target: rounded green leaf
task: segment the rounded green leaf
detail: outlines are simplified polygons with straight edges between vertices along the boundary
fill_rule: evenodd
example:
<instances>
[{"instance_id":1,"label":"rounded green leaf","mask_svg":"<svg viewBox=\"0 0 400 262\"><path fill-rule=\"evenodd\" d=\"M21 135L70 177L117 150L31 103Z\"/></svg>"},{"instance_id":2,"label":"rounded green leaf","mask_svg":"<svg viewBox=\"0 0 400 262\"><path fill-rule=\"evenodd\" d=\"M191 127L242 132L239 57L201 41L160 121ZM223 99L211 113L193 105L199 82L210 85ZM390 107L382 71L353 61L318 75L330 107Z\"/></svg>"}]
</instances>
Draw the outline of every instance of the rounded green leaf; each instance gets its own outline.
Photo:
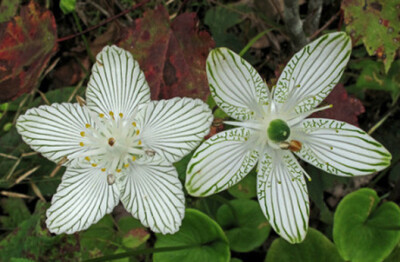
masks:
<instances>
[{"instance_id":1,"label":"rounded green leaf","mask_svg":"<svg viewBox=\"0 0 400 262\"><path fill-rule=\"evenodd\" d=\"M253 169L249 174L244 177L241 181L232 187L229 188L228 191L230 194L236 198L243 199L249 199L253 198L257 196L257 181L255 169Z\"/></svg>"},{"instance_id":2,"label":"rounded green leaf","mask_svg":"<svg viewBox=\"0 0 400 262\"><path fill-rule=\"evenodd\" d=\"M309 228L307 235L305 239L302 243L296 244L291 244L281 238L274 240L270 248L267 253L267 256L265 262L294 262L292 261L301 262L319 261L330 262L344 262L333 243L321 233L313 228Z\"/></svg>"},{"instance_id":3,"label":"rounded green leaf","mask_svg":"<svg viewBox=\"0 0 400 262\"><path fill-rule=\"evenodd\" d=\"M370 262L381 261L391 253L400 239L400 209L394 202L386 202L378 207L379 198L373 189L363 188L346 196L340 203L337 208L334 218L333 237L335 243L342 257L346 260L354 262Z\"/></svg>"},{"instance_id":4,"label":"rounded green leaf","mask_svg":"<svg viewBox=\"0 0 400 262\"><path fill-rule=\"evenodd\" d=\"M258 247L268 238L271 227L262 212L258 202L251 200L239 199L241 200L233 200L228 203L230 204L225 204L220 207L217 213L217 221L222 227L224 229L232 250L238 252L248 252Z\"/></svg>"},{"instance_id":5,"label":"rounded green leaf","mask_svg":"<svg viewBox=\"0 0 400 262\"><path fill-rule=\"evenodd\" d=\"M172 235L168 235L156 234L157 240L155 244L155 248L187 246L179 251L155 253L153 257L154 262L177 262L175 261L184 262L205 262L225 262L230 261L230 254L228 241L223 231L220 226L206 215L194 209L187 209L180 230L176 233Z\"/></svg>"}]
</instances>

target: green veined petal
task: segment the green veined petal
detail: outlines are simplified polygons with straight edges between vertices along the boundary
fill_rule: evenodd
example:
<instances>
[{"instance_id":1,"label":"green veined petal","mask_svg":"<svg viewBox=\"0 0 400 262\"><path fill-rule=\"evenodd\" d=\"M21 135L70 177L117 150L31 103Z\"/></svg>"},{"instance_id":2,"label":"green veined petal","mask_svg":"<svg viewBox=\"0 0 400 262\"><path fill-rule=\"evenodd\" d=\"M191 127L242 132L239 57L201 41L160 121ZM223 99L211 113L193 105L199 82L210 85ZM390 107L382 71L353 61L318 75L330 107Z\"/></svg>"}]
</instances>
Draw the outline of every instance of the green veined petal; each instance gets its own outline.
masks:
<instances>
[{"instance_id":1,"label":"green veined petal","mask_svg":"<svg viewBox=\"0 0 400 262\"><path fill-rule=\"evenodd\" d=\"M263 212L271 225L278 234L290 243L299 243L303 241L306 235L308 227L309 209L309 203L307 189L304 176L304 171L290 151L272 150L265 152L259 163L258 168L257 186L258 194L258 199Z\"/></svg>"},{"instance_id":2,"label":"green veined petal","mask_svg":"<svg viewBox=\"0 0 400 262\"><path fill-rule=\"evenodd\" d=\"M86 229L91 225L96 223L105 215L112 212L114 208L119 202L119 191L115 184L110 186L107 182L107 173L100 170L100 168L94 168L91 166L84 166L79 168L68 168L63 176L62 181L57 190L57 193L53 196L51 206L47 211L47 217L46 224L50 231L57 234L66 233L71 234Z\"/></svg>"},{"instance_id":3,"label":"green veined petal","mask_svg":"<svg viewBox=\"0 0 400 262\"><path fill-rule=\"evenodd\" d=\"M213 136L202 144L195 152L188 165L185 186L189 193L194 196L207 196L224 190L236 184L246 175L247 175L256 164L258 159L258 155L257 151L250 148L247 143L250 136L250 131L245 128L236 128L221 132Z\"/></svg>"},{"instance_id":4,"label":"green veined petal","mask_svg":"<svg viewBox=\"0 0 400 262\"><path fill-rule=\"evenodd\" d=\"M126 175L123 180L117 180L117 183L121 189L121 201L126 209L136 218L140 220L142 224L148 227L155 232L164 234L168 233L172 234L178 231L182 221L185 211L184 196L181 183L178 178L177 170L169 163L161 161L143 162L139 160L131 165L126 171Z\"/></svg>"},{"instance_id":5,"label":"green veined petal","mask_svg":"<svg viewBox=\"0 0 400 262\"><path fill-rule=\"evenodd\" d=\"M313 109L321 103L339 81L346 65L350 57L351 49L351 41L348 35L342 32L324 35L311 43L295 54L286 66L278 80L273 99L277 103L278 111L287 112L305 113Z\"/></svg>"},{"instance_id":6,"label":"green veined petal","mask_svg":"<svg viewBox=\"0 0 400 262\"><path fill-rule=\"evenodd\" d=\"M317 118L310 118L302 121L293 137L294 139L299 140L302 144L302 150L296 154L303 160L331 174L342 176L367 175L381 170L390 165L391 155L386 148L359 128L344 122L334 120Z\"/></svg>"},{"instance_id":7,"label":"green veined petal","mask_svg":"<svg viewBox=\"0 0 400 262\"><path fill-rule=\"evenodd\" d=\"M98 114L103 114L108 117L110 111L117 115L121 113L128 117L132 116L139 105L150 101L150 90L143 73L140 69L138 62L134 60L132 56L129 52L115 46L107 46L96 56L96 62L93 66L92 71L86 92L87 106Z\"/></svg>"},{"instance_id":8,"label":"green veined petal","mask_svg":"<svg viewBox=\"0 0 400 262\"><path fill-rule=\"evenodd\" d=\"M207 59L207 75L210 87L211 93L218 106L227 113L231 117L241 121L251 119L252 115L261 113L261 105L268 103L269 97L269 92L268 88L256 70L247 62L234 52L226 48L218 48L211 51Z\"/></svg>"}]
</instances>

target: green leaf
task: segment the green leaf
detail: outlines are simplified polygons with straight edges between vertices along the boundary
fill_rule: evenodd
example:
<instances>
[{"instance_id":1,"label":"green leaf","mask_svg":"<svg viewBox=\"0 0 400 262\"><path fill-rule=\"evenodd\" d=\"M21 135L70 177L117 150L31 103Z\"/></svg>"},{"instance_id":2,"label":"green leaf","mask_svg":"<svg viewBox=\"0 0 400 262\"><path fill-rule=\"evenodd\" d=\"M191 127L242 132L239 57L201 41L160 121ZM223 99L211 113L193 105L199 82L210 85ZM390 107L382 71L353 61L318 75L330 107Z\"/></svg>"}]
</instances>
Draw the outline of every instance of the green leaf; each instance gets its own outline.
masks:
<instances>
[{"instance_id":1,"label":"green leaf","mask_svg":"<svg viewBox=\"0 0 400 262\"><path fill-rule=\"evenodd\" d=\"M61 10L62 10L64 14L67 14L75 10L76 2L76 0L60 0L60 1L59 5Z\"/></svg>"},{"instance_id":2,"label":"green leaf","mask_svg":"<svg viewBox=\"0 0 400 262\"><path fill-rule=\"evenodd\" d=\"M396 262L400 261L400 249L399 242L396 247L390 255L390 256L385 259L384 262Z\"/></svg>"},{"instance_id":3,"label":"green leaf","mask_svg":"<svg viewBox=\"0 0 400 262\"><path fill-rule=\"evenodd\" d=\"M80 233L81 252L83 260L84 259L92 258L104 255L111 254L116 250L118 245L118 241L117 236L114 230L114 224L113 219L110 215L106 215L97 223L93 225L87 230Z\"/></svg>"},{"instance_id":4,"label":"green leaf","mask_svg":"<svg viewBox=\"0 0 400 262\"><path fill-rule=\"evenodd\" d=\"M349 68L354 69L360 71L359 75L355 84L347 87L348 90L356 94L360 97L364 97L364 92L366 89L370 90L374 90L385 91L390 93L393 101L396 101L400 94L400 74L398 74L400 67L400 60L394 61L388 73L386 74L383 67L382 63L368 59L367 61L363 59L356 62L352 62L349 64Z\"/></svg>"},{"instance_id":5,"label":"green leaf","mask_svg":"<svg viewBox=\"0 0 400 262\"><path fill-rule=\"evenodd\" d=\"M20 4L20 0L2 0L0 6L0 23L2 23L10 20L15 15Z\"/></svg>"},{"instance_id":6,"label":"green leaf","mask_svg":"<svg viewBox=\"0 0 400 262\"><path fill-rule=\"evenodd\" d=\"M291 244L281 238L274 240L274 241L268 251L267 256L265 262L294 262L292 261L301 262L319 261L330 262L344 262L333 243L320 232L312 228L309 228L307 235L305 239L302 243L296 244Z\"/></svg>"},{"instance_id":7,"label":"green leaf","mask_svg":"<svg viewBox=\"0 0 400 262\"><path fill-rule=\"evenodd\" d=\"M209 9L206 13L204 22L210 29L212 35L216 43L216 47L228 47L236 52L240 51L243 45L242 41L237 36L227 30L238 24L243 20L238 12L229 9L229 6L218 6Z\"/></svg>"},{"instance_id":8,"label":"green leaf","mask_svg":"<svg viewBox=\"0 0 400 262\"><path fill-rule=\"evenodd\" d=\"M217 213L217 221L225 231L227 237L229 241L232 250L238 252L248 252L260 246L268 238L271 228L262 212L258 202L251 200L233 200L228 203L220 207Z\"/></svg>"},{"instance_id":9,"label":"green leaf","mask_svg":"<svg viewBox=\"0 0 400 262\"><path fill-rule=\"evenodd\" d=\"M3 209L9 216L2 216L0 217L0 221L2 225L2 227L7 228L13 229L19 225L22 222L30 217L30 213L23 200L22 199L14 198L10 198L6 199L2 199L1 201L1 205Z\"/></svg>"},{"instance_id":10,"label":"green leaf","mask_svg":"<svg viewBox=\"0 0 400 262\"><path fill-rule=\"evenodd\" d=\"M19 226L12 232L5 237L0 243L0 261L22 261L21 258L28 257L36 261L73 261L78 260L76 251L79 251L79 243L77 239L74 235L65 235L51 236L45 226L45 214L48 204L38 201L34 213L26 220L19 224Z\"/></svg>"},{"instance_id":11,"label":"green leaf","mask_svg":"<svg viewBox=\"0 0 400 262\"><path fill-rule=\"evenodd\" d=\"M169 252L155 253L153 257L154 262L177 262L175 261L184 262L201 262L208 261L213 262L226 261L226 262L230 260L230 255L228 241L222 230L218 224L203 213L193 209L187 209L180 230L173 235L168 235L156 234L157 240L155 244L155 248L169 247L190 246L186 249L179 250L174 252Z\"/></svg>"},{"instance_id":12,"label":"green leaf","mask_svg":"<svg viewBox=\"0 0 400 262\"><path fill-rule=\"evenodd\" d=\"M400 21L398 18L400 14L400 10L398 1L389 1L383 0L369 1L367 2L363 0L344 0L342 3L342 8L344 12L346 27L346 31L352 36L354 44L361 41L365 46L369 55L377 55L377 57L382 59L385 65L385 72L388 72L393 61L397 50L400 46L400 34L398 29L400 28Z\"/></svg>"},{"instance_id":13,"label":"green leaf","mask_svg":"<svg viewBox=\"0 0 400 262\"><path fill-rule=\"evenodd\" d=\"M346 260L354 262L368 262L381 261L390 254L400 240L400 209L394 202L385 202L378 207L379 198L373 189L363 188L346 196L339 204L334 217L333 237L336 245L342 257Z\"/></svg>"},{"instance_id":14,"label":"green leaf","mask_svg":"<svg viewBox=\"0 0 400 262\"><path fill-rule=\"evenodd\" d=\"M229 193L236 198L241 199L249 199L253 198L257 196L257 187L256 185L257 181L255 169L253 169L249 174L244 177L241 181L234 186L228 189Z\"/></svg>"},{"instance_id":15,"label":"green leaf","mask_svg":"<svg viewBox=\"0 0 400 262\"><path fill-rule=\"evenodd\" d=\"M122 217L118 222L118 228L122 235L122 243L125 247L133 249L138 247L147 241L150 237L150 235L145 228L141 225L140 221L136 219L131 216L125 216L127 217Z\"/></svg>"}]
</instances>

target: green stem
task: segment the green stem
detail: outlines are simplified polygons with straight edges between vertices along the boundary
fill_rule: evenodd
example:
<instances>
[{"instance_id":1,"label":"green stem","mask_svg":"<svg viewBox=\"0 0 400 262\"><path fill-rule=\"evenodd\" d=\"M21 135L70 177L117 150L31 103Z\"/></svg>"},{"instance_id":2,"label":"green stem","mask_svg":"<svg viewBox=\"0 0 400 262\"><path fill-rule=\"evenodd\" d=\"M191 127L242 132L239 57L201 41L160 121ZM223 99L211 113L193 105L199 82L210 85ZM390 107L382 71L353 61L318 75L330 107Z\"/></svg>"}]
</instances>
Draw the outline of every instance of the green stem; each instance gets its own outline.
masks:
<instances>
[{"instance_id":1,"label":"green stem","mask_svg":"<svg viewBox=\"0 0 400 262\"><path fill-rule=\"evenodd\" d=\"M171 247L151 248L147 248L138 250L134 250L127 252L110 255L105 256L97 258L87 260L84 262L90 262L109 261L115 259L123 258L128 257L139 255L154 254L152 253L168 252L189 249L202 246L200 245L202 244L195 244L191 245L181 246Z\"/></svg>"},{"instance_id":2,"label":"green stem","mask_svg":"<svg viewBox=\"0 0 400 262\"><path fill-rule=\"evenodd\" d=\"M89 45L86 37L83 33L82 36L81 34L82 38L85 45L86 50L90 59L92 63L96 63L94 62L96 61L89 47ZM76 13L75 11L72 12L75 22L76 26L77 26L80 33L84 32L83 31L80 23L79 18Z\"/></svg>"},{"instance_id":3,"label":"green stem","mask_svg":"<svg viewBox=\"0 0 400 262\"><path fill-rule=\"evenodd\" d=\"M253 45L253 44L263 36L269 32L275 29L273 28L269 29L268 29L262 32L261 32L251 39L244 48L240 51L239 55L242 57Z\"/></svg>"}]
</instances>

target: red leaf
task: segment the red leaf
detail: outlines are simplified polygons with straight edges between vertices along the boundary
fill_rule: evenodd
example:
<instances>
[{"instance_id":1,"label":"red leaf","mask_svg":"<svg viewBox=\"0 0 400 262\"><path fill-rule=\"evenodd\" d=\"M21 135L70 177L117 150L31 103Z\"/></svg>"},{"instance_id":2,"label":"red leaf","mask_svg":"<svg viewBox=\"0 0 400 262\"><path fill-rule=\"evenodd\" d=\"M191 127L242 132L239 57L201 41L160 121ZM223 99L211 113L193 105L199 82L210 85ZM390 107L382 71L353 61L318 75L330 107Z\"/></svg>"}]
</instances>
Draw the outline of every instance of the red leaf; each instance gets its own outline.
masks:
<instances>
[{"instance_id":1,"label":"red leaf","mask_svg":"<svg viewBox=\"0 0 400 262\"><path fill-rule=\"evenodd\" d=\"M57 49L56 36L56 26L54 18L51 12L47 10L40 10L32 0L28 5L21 7L20 15L14 17L11 21L0 24L0 101L6 101L15 98L24 93L28 92L36 85L37 81L50 59Z\"/></svg>"},{"instance_id":2,"label":"red leaf","mask_svg":"<svg viewBox=\"0 0 400 262\"><path fill-rule=\"evenodd\" d=\"M209 93L208 83L205 69L206 65L205 62L210 49L214 47L215 43L207 32L198 30L197 25L197 18L195 13L185 13L178 16L174 20L170 21L168 12L162 5L154 10L147 11L142 18L136 20L134 27L126 30L123 39L118 45L130 51L137 60L145 74L151 89L152 99L165 99L177 96L197 97L205 100Z\"/></svg>"},{"instance_id":3,"label":"red leaf","mask_svg":"<svg viewBox=\"0 0 400 262\"><path fill-rule=\"evenodd\" d=\"M311 117L326 118L338 120L342 121L358 126L358 116L366 111L361 101L356 98L352 96L349 96L342 84L337 84L330 94L329 94L321 105L328 104L332 104L333 106L332 108L312 114Z\"/></svg>"}]
</instances>

